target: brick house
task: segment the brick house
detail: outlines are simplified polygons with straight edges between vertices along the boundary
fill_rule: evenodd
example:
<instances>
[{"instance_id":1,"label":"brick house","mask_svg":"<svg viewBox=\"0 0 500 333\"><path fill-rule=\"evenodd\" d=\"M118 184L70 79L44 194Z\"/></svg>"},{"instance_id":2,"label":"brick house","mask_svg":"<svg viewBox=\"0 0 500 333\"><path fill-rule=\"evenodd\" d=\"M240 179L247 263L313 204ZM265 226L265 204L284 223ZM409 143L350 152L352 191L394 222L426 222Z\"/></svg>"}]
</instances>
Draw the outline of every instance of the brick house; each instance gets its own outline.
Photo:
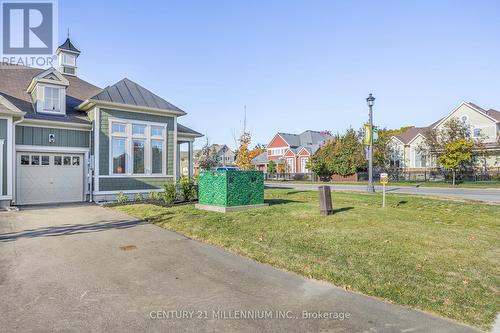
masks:
<instances>
[{"instance_id":1,"label":"brick house","mask_svg":"<svg viewBox=\"0 0 500 333\"><path fill-rule=\"evenodd\" d=\"M309 159L321 146L325 141L331 137L329 134L323 132L307 130L299 134L293 134L278 132L272 139L267 146L266 152L259 155L252 160L252 164L259 170L266 172L268 163L272 160L283 169L286 173L309 173L306 166Z\"/></svg>"}]
</instances>

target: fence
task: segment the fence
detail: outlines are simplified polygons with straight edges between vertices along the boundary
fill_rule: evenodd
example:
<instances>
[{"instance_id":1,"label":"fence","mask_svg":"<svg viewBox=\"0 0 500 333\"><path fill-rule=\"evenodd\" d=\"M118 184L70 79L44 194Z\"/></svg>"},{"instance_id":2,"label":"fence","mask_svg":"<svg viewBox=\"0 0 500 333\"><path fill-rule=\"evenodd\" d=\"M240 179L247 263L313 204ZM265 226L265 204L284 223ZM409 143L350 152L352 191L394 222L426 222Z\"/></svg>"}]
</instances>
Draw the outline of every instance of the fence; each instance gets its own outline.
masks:
<instances>
[{"instance_id":1,"label":"fence","mask_svg":"<svg viewBox=\"0 0 500 333\"><path fill-rule=\"evenodd\" d=\"M451 171L442 169L422 170L410 170L399 169L390 171L374 170L374 180L379 181L381 172L387 172L391 181L426 182L450 182L453 176ZM457 171L456 176L456 181L461 182L465 181L469 182L488 181L500 181L500 167L483 170L467 170ZM308 181L315 182L321 180L315 173L281 173L271 174L265 173L264 177L266 181L272 180L281 181ZM359 172L351 176L344 177L337 175L333 175L330 180L336 182L340 182L344 181L349 182L364 181L368 181L368 172Z\"/></svg>"}]
</instances>

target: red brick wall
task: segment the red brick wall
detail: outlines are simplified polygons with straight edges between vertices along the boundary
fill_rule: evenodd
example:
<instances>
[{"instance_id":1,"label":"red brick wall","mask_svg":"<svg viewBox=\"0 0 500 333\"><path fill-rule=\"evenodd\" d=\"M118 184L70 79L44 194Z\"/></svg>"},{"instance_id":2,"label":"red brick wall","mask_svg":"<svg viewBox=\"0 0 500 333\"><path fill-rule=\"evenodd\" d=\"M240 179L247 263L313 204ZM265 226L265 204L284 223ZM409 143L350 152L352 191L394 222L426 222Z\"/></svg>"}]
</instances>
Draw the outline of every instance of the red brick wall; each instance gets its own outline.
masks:
<instances>
[{"instance_id":1,"label":"red brick wall","mask_svg":"<svg viewBox=\"0 0 500 333\"><path fill-rule=\"evenodd\" d=\"M333 181L343 182L341 181L349 182L357 182L358 180L358 176L356 172L355 174L347 176L336 175L332 175L331 178L332 182Z\"/></svg>"}]
</instances>

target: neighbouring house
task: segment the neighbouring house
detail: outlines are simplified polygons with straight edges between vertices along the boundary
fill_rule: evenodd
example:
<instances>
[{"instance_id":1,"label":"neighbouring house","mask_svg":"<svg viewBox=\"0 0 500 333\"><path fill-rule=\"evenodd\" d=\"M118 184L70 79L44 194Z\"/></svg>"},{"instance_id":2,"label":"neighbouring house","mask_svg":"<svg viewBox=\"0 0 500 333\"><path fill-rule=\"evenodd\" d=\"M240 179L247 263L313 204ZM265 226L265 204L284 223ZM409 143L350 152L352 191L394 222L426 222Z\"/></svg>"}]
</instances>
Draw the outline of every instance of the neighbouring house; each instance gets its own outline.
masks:
<instances>
[{"instance_id":1,"label":"neighbouring house","mask_svg":"<svg viewBox=\"0 0 500 333\"><path fill-rule=\"evenodd\" d=\"M236 153L232 150L225 144L213 144L209 146L209 150L214 154L217 161L218 166L236 166ZM195 174L198 174L199 170L199 161L202 154L202 150L198 149L194 151L194 166Z\"/></svg>"},{"instance_id":2,"label":"neighbouring house","mask_svg":"<svg viewBox=\"0 0 500 333\"><path fill-rule=\"evenodd\" d=\"M112 85L102 89L78 77L77 62L80 52L68 38L56 51L60 63L58 68L41 69L7 64L0 65L0 152L0 202L2 206L47 203L114 200L118 193L123 192L131 197L135 194L162 190L164 182L175 180L180 175L180 144L187 144L189 157L189 174L193 173L192 161L193 143L201 134L178 123L177 119L187 113L138 84L126 78Z\"/></svg>"},{"instance_id":3,"label":"neighbouring house","mask_svg":"<svg viewBox=\"0 0 500 333\"><path fill-rule=\"evenodd\" d=\"M288 173L310 173L306 166L309 159L321 146L325 141L332 137L328 134L323 132L307 130L300 134L278 133L274 136L267 146L267 150L253 159L252 164L259 170L266 172L269 161L273 160L277 165L281 166L281 169Z\"/></svg>"},{"instance_id":4,"label":"neighbouring house","mask_svg":"<svg viewBox=\"0 0 500 333\"><path fill-rule=\"evenodd\" d=\"M426 127L413 127L400 134L395 134L391 138L392 151L390 161L391 166L408 170L425 170L436 167L436 162L434 158L423 153L421 147L425 147L425 135L431 130L438 129L442 129L445 123L454 117L469 125L470 133L473 139L482 140L486 149L489 153L488 158L482 163L481 167L500 167L500 146L499 142L500 132L500 112L492 109L484 109L473 103L467 102L463 102L446 116Z\"/></svg>"}]
</instances>

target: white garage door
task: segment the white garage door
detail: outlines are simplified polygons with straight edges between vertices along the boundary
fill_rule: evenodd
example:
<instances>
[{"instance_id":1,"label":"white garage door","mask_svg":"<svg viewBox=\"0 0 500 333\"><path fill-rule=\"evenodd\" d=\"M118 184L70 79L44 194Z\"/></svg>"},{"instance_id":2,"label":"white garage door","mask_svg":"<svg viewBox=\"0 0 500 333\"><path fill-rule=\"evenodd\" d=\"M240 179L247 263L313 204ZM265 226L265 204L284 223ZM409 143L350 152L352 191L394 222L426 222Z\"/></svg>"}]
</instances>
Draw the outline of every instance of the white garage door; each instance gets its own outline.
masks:
<instances>
[{"instance_id":1,"label":"white garage door","mask_svg":"<svg viewBox=\"0 0 500 333\"><path fill-rule=\"evenodd\" d=\"M79 154L27 152L17 152L16 185L16 199L17 204L29 204L83 201L83 181L84 177L83 172L83 155Z\"/></svg>"}]
</instances>

